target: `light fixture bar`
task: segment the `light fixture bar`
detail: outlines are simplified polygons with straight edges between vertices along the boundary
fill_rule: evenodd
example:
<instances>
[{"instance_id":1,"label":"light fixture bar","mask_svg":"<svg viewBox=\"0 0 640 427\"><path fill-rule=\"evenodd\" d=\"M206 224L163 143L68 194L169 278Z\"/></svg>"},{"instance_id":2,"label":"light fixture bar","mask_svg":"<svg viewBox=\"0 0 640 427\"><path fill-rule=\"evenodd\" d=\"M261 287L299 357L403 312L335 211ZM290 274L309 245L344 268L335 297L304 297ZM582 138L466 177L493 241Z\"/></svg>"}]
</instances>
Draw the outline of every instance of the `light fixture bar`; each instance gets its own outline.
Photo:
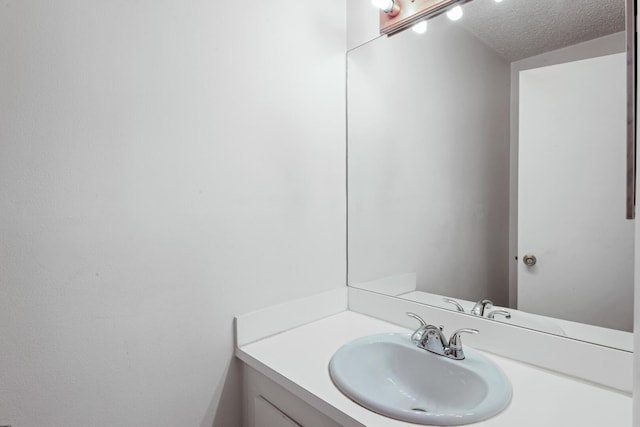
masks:
<instances>
[{"instance_id":1,"label":"light fixture bar","mask_svg":"<svg viewBox=\"0 0 640 427\"><path fill-rule=\"evenodd\" d=\"M394 0L399 8L399 13L394 16L381 12L380 17L380 34L384 34L391 35L408 28L412 26L419 21L430 18L447 11L456 6L471 0Z\"/></svg>"}]
</instances>

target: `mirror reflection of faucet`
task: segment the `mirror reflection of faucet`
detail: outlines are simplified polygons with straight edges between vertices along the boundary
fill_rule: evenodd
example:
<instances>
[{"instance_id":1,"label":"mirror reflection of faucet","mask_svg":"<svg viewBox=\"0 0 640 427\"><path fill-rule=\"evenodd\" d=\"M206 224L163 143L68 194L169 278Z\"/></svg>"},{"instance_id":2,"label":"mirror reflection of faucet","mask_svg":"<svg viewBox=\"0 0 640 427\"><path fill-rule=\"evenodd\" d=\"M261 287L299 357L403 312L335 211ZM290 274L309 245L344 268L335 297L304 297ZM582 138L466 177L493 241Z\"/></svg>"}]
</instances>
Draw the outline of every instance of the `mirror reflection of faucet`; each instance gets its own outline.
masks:
<instances>
[{"instance_id":1,"label":"mirror reflection of faucet","mask_svg":"<svg viewBox=\"0 0 640 427\"><path fill-rule=\"evenodd\" d=\"M471 311L471 314L478 316L483 317L484 315L485 310L490 309L494 306L491 300L487 299L482 299L475 304Z\"/></svg>"},{"instance_id":2,"label":"mirror reflection of faucet","mask_svg":"<svg viewBox=\"0 0 640 427\"><path fill-rule=\"evenodd\" d=\"M495 317L495 315L500 315L504 316L505 319L511 319L511 315L508 311L500 309L488 313L487 318L492 319L496 318Z\"/></svg>"},{"instance_id":3,"label":"mirror reflection of faucet","mask_svg":"<svg viewBox=\"0 0 640 427\"><path fill-rule=\"evenodd\" d=\"M481 317L484 317L486 311L493 308L493 304L491 300L487 299L482 299L476 303L470 311L471 314ZM497 309L488 313L486 317L490 319L494 319L496 315L504 316L505 319L511 319L511 314L506 310L501 309ZM443 298L443 301L450 304L453 304L458 312L465 312L465 311L462 305L456 301L450 298Z\"/></svg>"},{"instance_id":4,"label":"mirror reflection of faucet","mask_svg":"<svg viewBox=\"0 0 640 427\"><path fill-rule=\"evenodd\" d=\"M464 312L464 308L456 301L452 299L448 298L443 298L443 301L454 305L456 306L457 311L462 312Z\"/></svg>"}]
</instances>

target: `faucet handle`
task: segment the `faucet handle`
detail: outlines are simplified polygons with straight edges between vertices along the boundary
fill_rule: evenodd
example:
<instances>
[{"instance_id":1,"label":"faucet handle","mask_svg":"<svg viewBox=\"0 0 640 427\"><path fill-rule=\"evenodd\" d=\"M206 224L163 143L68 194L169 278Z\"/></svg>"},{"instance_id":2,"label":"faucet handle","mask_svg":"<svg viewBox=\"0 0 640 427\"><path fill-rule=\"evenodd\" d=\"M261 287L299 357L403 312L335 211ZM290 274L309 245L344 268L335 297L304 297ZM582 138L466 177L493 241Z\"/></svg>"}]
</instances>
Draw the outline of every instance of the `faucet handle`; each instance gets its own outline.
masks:
<instances>
[{"instance_id":1,"label":"faucet handle","mask_svg":"<svg viewBox=\"0 0 640 427\"><path fill-rule=\"evenodd\" d=\"M495 315L501 315L505 317L505 319L509 319L511 318L511 314L507 310L499 309L497 310L495 310L489 313L487 316L488 319L494 319L495 317Z\"/></svg>"},{"instance_id":2,"label":"faucet handle","mask_svg":"<svg viewBox=\"0 0 640 427\"><path fill-rule=\"evenodd\" d=\"M454 304L458 312L464 312L464 308L456 301L450 298L443 298L443 301L447 303Z\"/></svg>"},{"instance_id":3,"label":"faucet handle","mask_svg":"<svg viewBox=\"0 0 640 427\"><path fill-rule=\"evenodd\" d=\"M425 321L418 315L414 313L410 312L406 312L406 315L415 319L420 323L420 327L413 332L411 336L411 340L413 344L418 345L421 341L423 337L426 330L427 325Z\"/></svg>"},{"instance_id":4,"label":"faucet handle","mask_svg":"<svg viewBox=\"0 0 640 427\"><path fill-rule=\"evenodd\" d=\"M414 313L410 312L406 312L406 315L415 319L421 324L421 328L423 328L427 326L427 323L418 315Z\"/></svg>"},{"instance_id":5,"label":"faucet handle","mask_svg":"<svg viewBox=\"0 0 640 427\"><path fill-rule=\"evenodd\" d=\"M477 329L463 328L453 332L449 340L449 344L447 353L449 357L457 360L461 360L465 358L465 356L462 347L462 342L460 336L463 333L476 334L480 332Z\"/></svg>"}]
</instances>

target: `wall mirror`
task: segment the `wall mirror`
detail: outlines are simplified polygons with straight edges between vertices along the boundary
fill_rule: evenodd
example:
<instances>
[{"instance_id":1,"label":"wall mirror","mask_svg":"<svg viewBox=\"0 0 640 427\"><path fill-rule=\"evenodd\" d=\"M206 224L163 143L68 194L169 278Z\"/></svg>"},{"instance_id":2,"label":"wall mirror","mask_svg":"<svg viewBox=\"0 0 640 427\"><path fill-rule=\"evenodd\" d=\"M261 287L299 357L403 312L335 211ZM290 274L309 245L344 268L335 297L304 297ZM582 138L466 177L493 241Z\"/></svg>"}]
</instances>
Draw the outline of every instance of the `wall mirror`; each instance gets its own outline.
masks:
<instances>
[{"instance_id":1,"label":"wall mirror","mask_svg":"<svg viewBox=\"0 0 640 427\"><path fill-rule=\"evenodd\" d=\"M348 283L352 286L467 313L475 307L497 321L621 349L632 352L634 221L626 219L628 105L625 0L535 0L473 0L462 5L464 15L454 23L444 13L429 20L426 33L418 34L410 30L363 44L348 52ZM492 300L493 308L475 303L484 299Z\"/></svg>"}]
</instances>

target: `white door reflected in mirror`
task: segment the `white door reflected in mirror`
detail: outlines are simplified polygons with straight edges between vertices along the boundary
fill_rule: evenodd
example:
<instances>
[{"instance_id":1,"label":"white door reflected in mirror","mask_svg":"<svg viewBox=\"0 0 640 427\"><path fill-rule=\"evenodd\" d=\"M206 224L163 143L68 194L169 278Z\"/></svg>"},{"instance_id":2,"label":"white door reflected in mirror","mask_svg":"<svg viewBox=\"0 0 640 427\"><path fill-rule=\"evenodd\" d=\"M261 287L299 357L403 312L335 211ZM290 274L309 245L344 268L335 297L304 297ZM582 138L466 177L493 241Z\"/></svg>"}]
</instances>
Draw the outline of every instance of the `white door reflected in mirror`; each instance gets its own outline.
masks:
<instances>
[{"instance_id":1,"label":"white door reflected in mirror","mask_svg":"<svg viewBox=\"0 0 640 427\"><path fill-rule=\"evenodd\" d=\"M544 263L536 263L533 255L525 255L518 267L518 310L631 332L633 325L633 283L634 221L625 220L625 206L626 56L620 53L521 71L519 81L518 249L520 254L529 251L544 255Z\"/></svg>"}]
</instances>

